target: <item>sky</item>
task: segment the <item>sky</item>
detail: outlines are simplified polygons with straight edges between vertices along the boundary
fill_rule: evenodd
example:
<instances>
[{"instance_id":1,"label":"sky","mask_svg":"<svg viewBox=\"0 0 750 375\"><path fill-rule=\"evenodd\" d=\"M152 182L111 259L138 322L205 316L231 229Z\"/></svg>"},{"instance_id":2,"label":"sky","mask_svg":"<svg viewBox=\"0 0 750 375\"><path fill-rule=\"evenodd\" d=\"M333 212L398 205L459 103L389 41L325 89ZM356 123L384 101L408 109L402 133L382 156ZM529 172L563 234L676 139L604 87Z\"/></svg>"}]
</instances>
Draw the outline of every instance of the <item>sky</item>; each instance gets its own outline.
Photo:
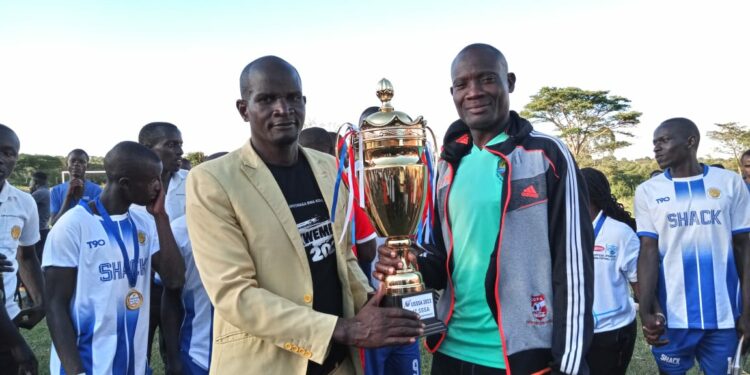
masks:
<instances>
[{"instance_id":1,"label":"sky","mask_svg":"<svg viewBox=\"0 0 750 375\"><path fill-rule=\"evenodd\" d=\"M688 117L697 123L703 134L699 155L721 156L705 134L717 123L734 122L749 125L750 51L746 16L750 7L741 1L554 0L496 1L255 1L157 1L22 1L0 0L0 122L13 128L20 136L22 153L63 155L73 148L83 148L93 155L103 155L120 140L136 140L140 127L151 121L169 121L182 129L185 151L233 151L249 139L249 124L242 122L234 104L239 95L239 73L248 62L265 55L280 55L299 70L307 100L307 122L332 128L346 121L356 121L363 108L380 104L375 95L377 81L386 76L395 86L394 107L415 117L422 115L440 137L457 116L450 94L450 63L461 47L476 42L490 43L503 51L517 80L510 108L519 111L542 86L574 86L590 90L605 90L631 100L632 109L643 113L630 147L617 152L616 156L631 158L650 156L653 130L662 121L672 117ZM551 126L537 123L538 129L555 134Z\"/></svg>"}]
</instances>

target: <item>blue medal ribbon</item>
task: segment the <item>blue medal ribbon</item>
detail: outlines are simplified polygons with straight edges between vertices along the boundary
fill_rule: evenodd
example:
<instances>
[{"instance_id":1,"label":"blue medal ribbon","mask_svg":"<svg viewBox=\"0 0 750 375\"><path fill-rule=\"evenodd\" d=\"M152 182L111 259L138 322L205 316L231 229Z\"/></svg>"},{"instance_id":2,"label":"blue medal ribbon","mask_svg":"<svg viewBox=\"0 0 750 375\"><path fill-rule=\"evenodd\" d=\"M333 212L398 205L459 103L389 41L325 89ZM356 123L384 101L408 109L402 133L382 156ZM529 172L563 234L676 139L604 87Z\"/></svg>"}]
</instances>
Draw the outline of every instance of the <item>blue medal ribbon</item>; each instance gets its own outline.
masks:
<instances>
[{"instance_id":1,"label":"blue medal ribbon","mask_svg":"<svg viewBox=\"0 0 750 375\"><path fill-rule=\"evenodd\" d=\"M114 237L121 251L124 263L123 268L131 288L135 288L137 277L137 262L139 258L139 246L138 242L137 229L133 220L132 219L130 214L128 214L128 219L131 225L132 229L134 252L134 258L136 261L136 269L131 268L131 261L128 255L127 249L117 227L110 217L99 198L96 198L95 204L98 211L103 220L102 224L106 232Z\"/></svg>"}]
</instances>

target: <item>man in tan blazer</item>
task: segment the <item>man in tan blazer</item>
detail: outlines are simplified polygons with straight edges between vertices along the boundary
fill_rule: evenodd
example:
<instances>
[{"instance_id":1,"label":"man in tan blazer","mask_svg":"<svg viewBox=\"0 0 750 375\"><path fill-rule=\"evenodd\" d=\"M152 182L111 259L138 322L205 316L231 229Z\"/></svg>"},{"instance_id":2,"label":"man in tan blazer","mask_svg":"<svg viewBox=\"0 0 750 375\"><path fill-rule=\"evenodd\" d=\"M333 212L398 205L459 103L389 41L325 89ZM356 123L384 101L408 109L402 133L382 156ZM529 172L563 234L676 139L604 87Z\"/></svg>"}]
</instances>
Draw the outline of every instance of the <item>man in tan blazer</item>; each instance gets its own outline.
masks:
<instances>
[{"instance_id":1,"label":"man in tan blazer","mask_svg":"<svg viewBox=\"0 0 750 375\"><path fill-rule=\"evenodd\" d=\"M382 290L367 303L368 282L358 267L347 240L340 243L344 219L343 205L338 206L336 222L332 224L329 217L336 173L335 161L331 156L297 146L298 134L304 122L305 103L298 71L279 57L265 56L247 65L240 78L241 97L236 104L243 120L250 123L251 139L239 149L219 159L204 163L192 169L187 182L187 223L199 273L215 309L211 374L361 374L361 366L356 348L408 344L424 331L417 315L406 310L377 308Z\"/></svg>"}]
</instances>

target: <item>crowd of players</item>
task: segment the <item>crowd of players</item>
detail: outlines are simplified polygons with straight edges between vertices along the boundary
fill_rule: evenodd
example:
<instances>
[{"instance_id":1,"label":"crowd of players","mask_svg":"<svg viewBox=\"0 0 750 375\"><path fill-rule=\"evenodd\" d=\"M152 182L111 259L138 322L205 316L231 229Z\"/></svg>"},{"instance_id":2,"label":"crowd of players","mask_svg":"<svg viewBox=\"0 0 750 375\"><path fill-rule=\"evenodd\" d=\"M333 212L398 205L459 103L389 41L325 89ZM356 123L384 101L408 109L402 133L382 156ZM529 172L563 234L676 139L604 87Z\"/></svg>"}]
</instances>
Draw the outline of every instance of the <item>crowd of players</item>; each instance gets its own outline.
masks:
<instances>
[{"instance_id":1,"label":"crowd of players","mask_svg":"<svg viewBox=\"0 0 750 375\"><path fill-rule=\"evenodd\" d=\"M22 145L12 128L0 124L0 271L5 308L0 311L0 374L37 374L39 364L18 328L31 329L46 317L52 341L50 372L72 374L150 374L151 345L159 328L159 351L168 374L287 373L420 374L421 362L418 337L423 329L415 313L376 307L383 293L378 281L402 267L391 248L380 244L365 212L356 206L351 246L342 246L333 235L342 231L331 218L330 196L336 172L336 137L319 128L302 129L305 101L296 69L277 57L263 57L249 64L242 73L237 108L251 127L251 141L235 152L213 154L190 175L184 163L181 131L172 123L156 122L143 126L136 142L124 141L114 146L103 159L108 183L103 188L85 178L89 157L83 149L73 149L66 159L70 180L48 189L44 173L34 173L29 195L7 183ZM560 141L537 132L507 106L516 81L501 53L493 47L476 43L459 52L451 68L452 92L460 120L451 125L445 137L438 170L433 236L419 255L412 254L429 287L443 290L436 315L448 325L448 332L425 340L433 356L432 374L577 374L625 374L637 339L636 313L640 313L643 333L661 373L684 374L697 362L706 374L726 374L740 337L750 329L750 149L741 159L746 182L736 173L698 163L700 132L692 121L679 117L662 122L653 134L654 156L661 169L636 189L634 219L613 196L605 174L593 168L578 168ZM283 248L303 249L305 286L284 285L285 269L271 267L275 256L291 266L299 260L283 258ZM257 213L253 220L281 222L277 228L296 228L289 240L258 238L277 229L260 228L243 217ZM246 173L251 183L239 186L235 194L215 176ZM266 199L271 216L257 217L266 207L260 204L246 211L238 207L245 194ZM18 290L25 290L32 304L23 306ZM375 106L364 111L359 122L379 109ZM235 273L229 264L252 264ZM374 289L367 304L360 296ZM246 309L245 301L264 301ZM293 317L307 313L308 323ZM235 244L240 253L224 249Z\"/></svg>"}]
</instances>

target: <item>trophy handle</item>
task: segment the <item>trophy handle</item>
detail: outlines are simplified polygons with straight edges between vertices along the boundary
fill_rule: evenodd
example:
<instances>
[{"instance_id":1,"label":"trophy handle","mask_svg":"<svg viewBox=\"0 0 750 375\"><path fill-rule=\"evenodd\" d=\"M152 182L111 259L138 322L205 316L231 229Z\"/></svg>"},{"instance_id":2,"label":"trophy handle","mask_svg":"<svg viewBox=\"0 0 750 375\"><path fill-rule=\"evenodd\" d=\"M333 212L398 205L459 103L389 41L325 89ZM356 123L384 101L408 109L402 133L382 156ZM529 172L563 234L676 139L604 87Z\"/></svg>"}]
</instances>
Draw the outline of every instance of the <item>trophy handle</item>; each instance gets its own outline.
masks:
<instances>
[{"instance_id":1,"label":"trophy handle","mask_svg":"<svg viewBox=\"0 0 750 375\"><path fill-rule=\"evenodd\" d=\"M424 128L429 131L430 134L433 141L432 146L432 154L435 155L436 155L437 151L437 146L436 137L432 129L429 127L425 125Z\"/></svg>"}]
</instances>

